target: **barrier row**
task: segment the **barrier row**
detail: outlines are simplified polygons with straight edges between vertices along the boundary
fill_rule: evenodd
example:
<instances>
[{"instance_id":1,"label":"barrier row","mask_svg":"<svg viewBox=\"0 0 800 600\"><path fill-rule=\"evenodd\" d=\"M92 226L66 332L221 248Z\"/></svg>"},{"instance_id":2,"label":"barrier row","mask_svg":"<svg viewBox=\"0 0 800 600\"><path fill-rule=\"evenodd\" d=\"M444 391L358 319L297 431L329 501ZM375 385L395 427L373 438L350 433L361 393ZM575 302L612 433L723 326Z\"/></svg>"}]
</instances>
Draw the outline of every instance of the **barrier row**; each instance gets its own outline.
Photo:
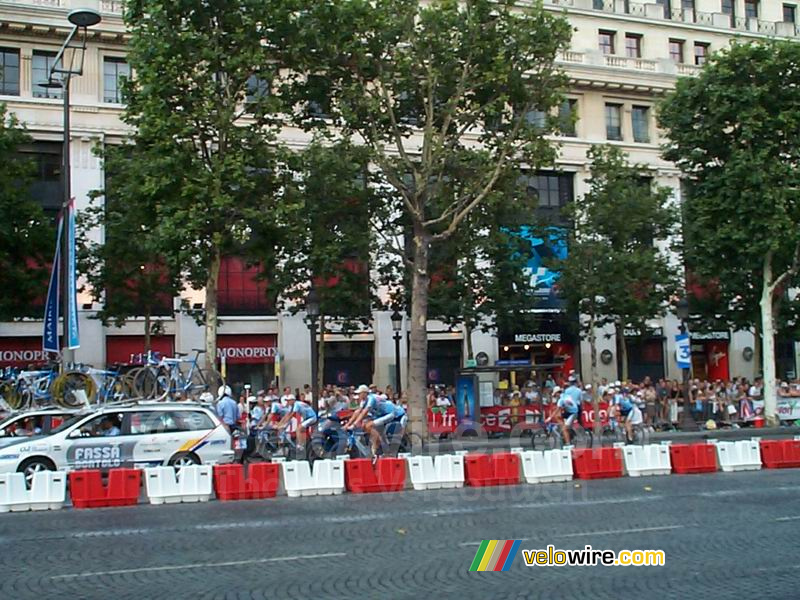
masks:
<instances>
[{"instance_id":1,"label":"barrier row","mask_svg":"<svg viewBox=\"0 0 800 600\"><path fill-rule=\"evenodd\" d=\"M176 472L171 466L144 469L111 469L104 485L101 470L83 470L70 472L46 471L34 473L29 490L23 473L0 474L0 512L60 509L65 505L68 479L70 497L75 508L88 508L136 505L139 501L142 477L148 501L153 504L208 501L214 495L221 501L273 498L280 492L292 497L354 493L396 492L406 489L424 490L448 488L514 485L523 481L533 484L628 476L634 477L715 472L720 469L725 472L771 468L800 468L800 439L772 440L712 441L708 443L631 446L618 445L612 448L525 451L521 448L494 454L469 454L462 452L451 455L381 458L373 464L372 460L339 458L330 460L277 462L252 464L246 469L241 464L187 466Z\"/></svg>"}]
</instances>

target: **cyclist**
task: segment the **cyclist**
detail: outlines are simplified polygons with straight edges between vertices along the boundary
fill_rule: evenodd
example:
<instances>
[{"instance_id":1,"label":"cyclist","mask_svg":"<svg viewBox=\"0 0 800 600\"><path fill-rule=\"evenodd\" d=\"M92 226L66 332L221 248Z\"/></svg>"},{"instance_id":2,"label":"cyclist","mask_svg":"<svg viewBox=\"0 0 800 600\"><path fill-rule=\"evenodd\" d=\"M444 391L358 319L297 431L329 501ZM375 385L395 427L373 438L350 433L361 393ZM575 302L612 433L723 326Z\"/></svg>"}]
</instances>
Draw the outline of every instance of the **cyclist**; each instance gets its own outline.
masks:
<instances>
[{"instance_id":1,"label":"cyclist","mask_svg":"<svg viewBox=\"0 0 800 600\"><path fill-rule=\"evenodd\" d=\"M624 427L626 432L626 440L628 444L634 443L633 427L644 422L641 411L631 396L627 388L623 388L621 393L615 394L613 410L615 416L619 414L619 420Z\"/></svg>"},{"instance_id":2,"label":"cyclist","mask_svg":"<svg viewBox=\"0 0 800 600\"><path fill-rule=\"evenodd\" d=\"M398 426L405 416L405 410L388 400L382 400L378 395L371 393L369 388L365 385L361 385L356 391L360 402L359 408L353 414L345 426L349 430L355 429L363 422L365 431L370 438L373 457L377 458L381 442L381 435L386 425L398 419Z\"/></svg>"},{"instance_id":3,"label":"cyclist","mask_svg":"<svg viewBox=\"0 0 800 600\"><path fill-rule=\"evenodd\" d=\"M295 414L299 416L300 421L297 427L297 450L305 449L305 429L317 422L318 418L317 414L312 407L302 400L297 400L294 395L289 395L287 399L288 401L287 412L279 424L277 429L282 430L287 426L290 418Z\"/></svg>"},{"instance_id":4,"label":"cyclist","mask_svg":"<svg viewBox=\"0 0 800 600\"><path fill-rule=\"evenodd\" d=\"M577 378L571 375L568 381L569 385L563 392L557 403L558 408L561 409L561 425L562 435L565 444L570 444L570 436L569 431L572 423L576 421L580 422L580 415L583 392L577 383Z\"/></svg>"}]
</instances>

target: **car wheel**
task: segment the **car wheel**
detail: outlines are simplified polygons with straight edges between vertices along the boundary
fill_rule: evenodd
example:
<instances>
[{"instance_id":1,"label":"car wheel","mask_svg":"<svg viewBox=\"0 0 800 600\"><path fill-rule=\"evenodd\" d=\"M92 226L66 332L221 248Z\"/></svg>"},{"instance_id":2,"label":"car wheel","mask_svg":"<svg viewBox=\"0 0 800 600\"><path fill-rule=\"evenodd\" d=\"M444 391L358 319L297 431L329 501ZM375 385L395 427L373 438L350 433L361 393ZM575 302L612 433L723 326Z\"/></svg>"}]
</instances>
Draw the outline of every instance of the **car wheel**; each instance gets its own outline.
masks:
<instances>
[{"instance_id":1,"label":"car wheel","mask_svg":"<svg viewBox=\"0 0 800 600\"><path fill-rule=\"evenodd\" d=\"M201 462L199 458L196 454L189 452L181 452L176 454L170 459L168 464L178 470L182 469L183 467L195 465L199 465Z\"/></svg>"},{"instance_id":2,"label":"car wheel","mask_svg":"<svg viewBox=\"0 0 800 600\"><path fill-rule=\"evenodd\" d=\"M18 471L24 474L26 482L26 487L30 489L33 479L35 473L46 471L55 471L56 468L53 462L46 458L37 457L33 458L30 458L22 462L18 468Z\"/></svg>"}]
</instances>

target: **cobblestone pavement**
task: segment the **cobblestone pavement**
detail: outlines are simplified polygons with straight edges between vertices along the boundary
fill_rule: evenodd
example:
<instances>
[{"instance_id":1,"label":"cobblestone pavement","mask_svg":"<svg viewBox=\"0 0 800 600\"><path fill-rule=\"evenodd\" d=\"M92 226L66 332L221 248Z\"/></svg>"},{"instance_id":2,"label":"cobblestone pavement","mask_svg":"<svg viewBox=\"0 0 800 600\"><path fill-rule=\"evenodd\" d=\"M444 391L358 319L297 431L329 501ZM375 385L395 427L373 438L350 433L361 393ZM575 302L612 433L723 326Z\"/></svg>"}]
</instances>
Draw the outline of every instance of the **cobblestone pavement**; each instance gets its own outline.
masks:
<instances>
[{"instance_id":1,"label":"cobblestone pavement","mask_svg":"<svg viewBox=\"0 0 800 600\"><path fill-rule=\"evenodd\" d=\"M16 600L62 598L77 599L288 598L487 598L606 599L769 598L773 600L798 598L797 544L800 531L800 470L638 478L492 488L253 501L9 514L0 516L0 598ZM478 543L483 539L523 539L523 549L542 548L551 543L558 548L663 549L666 553L666 567L526 567L520 554L508 573L468 573Z\"/></svg>"}]
</instances>

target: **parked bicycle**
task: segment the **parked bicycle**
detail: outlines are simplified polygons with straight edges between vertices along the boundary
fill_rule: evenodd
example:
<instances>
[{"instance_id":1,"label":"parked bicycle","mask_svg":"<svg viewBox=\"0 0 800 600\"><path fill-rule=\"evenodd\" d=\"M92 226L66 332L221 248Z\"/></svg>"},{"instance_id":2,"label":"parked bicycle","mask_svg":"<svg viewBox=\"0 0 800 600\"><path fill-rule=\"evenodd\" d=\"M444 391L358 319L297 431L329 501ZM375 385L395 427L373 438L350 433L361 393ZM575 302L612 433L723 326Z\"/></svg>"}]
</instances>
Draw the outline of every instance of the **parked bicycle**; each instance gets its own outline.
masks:
<instances>
[{"instance_id":1,"label":"parked bicycle","mask_svg":"<svg viewBox=\"0 0 800 600\"><path fill-rule=\"evenodd\" d=\"M156 400L162 400L179 394L184 398L197 400L204 391L215 394L218 388L224 385L224 379L214 368L201 367L198 362L198 357L206 351L194 348L195 356L188 358L186 353L176 353L176 357L161 357L156 363L156 355L148 355L148 363L136 371L132 378L135 392L139 396Z\"/></svg>"}]
</instances>

